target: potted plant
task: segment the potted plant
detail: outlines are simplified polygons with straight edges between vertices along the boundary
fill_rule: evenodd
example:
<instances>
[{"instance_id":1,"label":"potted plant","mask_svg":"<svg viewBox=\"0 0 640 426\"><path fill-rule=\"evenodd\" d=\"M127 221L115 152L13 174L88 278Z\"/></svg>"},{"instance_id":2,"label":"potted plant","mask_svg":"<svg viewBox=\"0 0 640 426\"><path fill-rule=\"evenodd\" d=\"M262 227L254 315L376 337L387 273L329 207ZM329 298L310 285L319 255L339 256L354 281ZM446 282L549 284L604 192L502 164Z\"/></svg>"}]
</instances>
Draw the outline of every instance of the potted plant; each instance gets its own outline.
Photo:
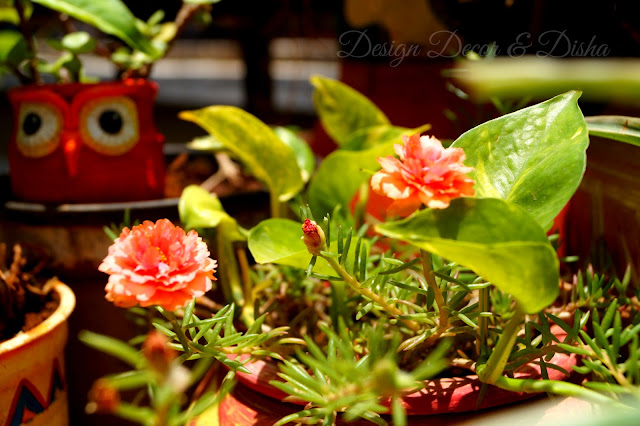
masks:
<instances>
[{"instance_id":1,"label":"potted plant","mask_svg":"<svg viewBox=\"0 0 640 426\"><path fill-rule=\"evenodd\" d=\"M67 392L64 351L67 339L67 319L75 307L75 298L71 289L55 278L42 282L39 278L42 263L28 264L21 245L14 246L13 253L7 253L6 245L0 244L0 290L3 315L0 319L0 362L3 372L0 382L0 422L9 425L19 425L33 420L43 424L68 424Z\"/></svg>"},{"instance_id":2,"label":"potted plant","mask_svg":"<svg viewBox=\"0 0 640 426\"><path fill-rule=\"evenodd\" d=\"M58 18L65 35L60 39L52 39L47 42L62 54L53 62L48 64L39 57L34 37L35 23L30 20L33 4L16 0L2 7L8 11L4 15L18 28L1 30L0 62L3 70L16 76L23 86L10 91L9 96L14 113L14 131L9 147L10 172L12 191L21 200L40 202L102 202L158 199L164 197L165 168L163 150L164 137L156 130L152 109L158 86L148 80L153 64L165 54L193 16L207 8L213 1L184 2L174 22L164 22L164 12L160 9L145 22L135 17L121 0L94 2L67 0L38 0L32 2L52 10L51 16ZM94 53L108 58L117 66L117 81L98 83L84 73L79 55ZM71 17L119 40L96 39L85 31L76 31ZM44 84L45 80L56 83Z\"/></svg>"},{"instance_id":3,"label":"potted plant","mask_svg":"<svg viewBox=\"0 0 640 426\"><path fill-rule=\"evenodd\" d=\"M282 142L268 126L244 111L230 107L213 107L183 113L182 117L199 124L243 163L270 191L272 217L246 231L224 211L217 197L198 187L186 188L179 205L183 226L202 230L216 247L221 303L203 296L211 284L197 275L209 273L203 248L195 250L197 237L162 221L124 229L99 269L110 274L106 298L123 307L159 305L160 316L151 318L146 310L133 311L170 341L164 347L175 365L195 364L183 387L169 386L171 373L157 374L150 355L140 355L136 345L152 337L142 337L129 346L87 332L81 337L90 345L114 353L134 366L134 371L100 381L101 392L93 392L92 408L152 424L181 424L204 412L201 424L238 424L333 423L357 418L379 424L407 424L407 416L473 410L541 391L580 398L630 411L632 403L616 398L617 394L636 394L638 336L636 289L628 280L607 279L590 271L567 284L560 280L558 256L545 232L576 189L584 172L587 128L577 103L579 92L570 92L472 128L446 148L435 138L390 125L384 114L360 94L337 82L315 76L315 103L325 128L341 147L321 163L307 184L296 154L305 151ZM209 394L203 384L187 399L183 395L187 384L213 374L212 358L230 368L221 384L211 378ZM120 389L149 388L152 408L119 401ZM223 397L232 378L268 398ZM574 370L588 378L583 384L564 381ZM300 206L296 219L284 206L288 203ZM378 203L370 203L369 193L380 196ZM279 406L267 410L264 400ZM245 244L256 264L252 266Z\"/></svg>"}]
</instances>

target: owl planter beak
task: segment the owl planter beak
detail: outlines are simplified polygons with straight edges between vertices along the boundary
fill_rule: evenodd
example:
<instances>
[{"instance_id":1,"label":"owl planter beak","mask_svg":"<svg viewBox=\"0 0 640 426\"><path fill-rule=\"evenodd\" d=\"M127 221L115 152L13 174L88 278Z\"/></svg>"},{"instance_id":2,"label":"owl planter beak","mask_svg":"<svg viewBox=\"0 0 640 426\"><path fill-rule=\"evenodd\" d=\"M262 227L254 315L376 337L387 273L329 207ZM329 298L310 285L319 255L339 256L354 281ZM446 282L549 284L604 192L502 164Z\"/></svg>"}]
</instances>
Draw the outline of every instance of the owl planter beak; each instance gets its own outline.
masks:
<instances>
[{"instance_id":1,"label":"owl planter beak","mask_svg":"<svg viewBox=\"0 0 640 426\"><path fill-rule=\"evenodd\" d=\"M73 132L69 132L62 135L62 144L67 172L70 177L75 177L78 171L79 145L79 135Z\"/></svg>"}]
</instances>

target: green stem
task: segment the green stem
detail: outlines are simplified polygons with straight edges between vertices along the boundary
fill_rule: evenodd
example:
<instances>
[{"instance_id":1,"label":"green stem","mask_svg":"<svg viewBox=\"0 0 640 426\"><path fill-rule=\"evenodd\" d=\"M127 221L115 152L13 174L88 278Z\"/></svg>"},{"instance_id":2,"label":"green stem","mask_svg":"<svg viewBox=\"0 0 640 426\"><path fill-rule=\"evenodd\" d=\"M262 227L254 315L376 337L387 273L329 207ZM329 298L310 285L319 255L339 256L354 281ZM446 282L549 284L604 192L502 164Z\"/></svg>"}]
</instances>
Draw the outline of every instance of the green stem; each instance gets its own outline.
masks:
<instances>
[{"instance_id":1,"label":"green stem","mask_svg":"<svg viewBox=\"0 0 640 426\"><path fill-rule=\"evenodd\" d=\"M245 249L243 248L237 248L236 251L238 263L240 270L240 274L242 281L242 289L244 301L242 307L241 318L245 325L250 326L255 321L254 300L252 288L252 283L250 273L250 268Z\"/></svg>"},{"instance_id":2,"label":"green stem","mask_svg":"<svg viewBox=\"0 0 640 426\"><path fill-rule=\"evenodd\" d=\"M612 408L615 407L621 409L629 410L630 407L597 392L587 388L568 382L552 380L517 379L500 376L491 384L502 389L517 392L535 393L538 392L547 392L559 395L577 397L593 403L604 404Z\"/></svg>"},{"instance_id":3,"label":"green stem","mask_svg":"<svg viewBox=\"0 0 640 426\"><path fill-rule=\"evenodd\" d=\"M154 414L150 408L146 407L142 407L135 405L121 402L118 406L113 414L121 418L128 420L132 422L136 422L142 424L148 424L150 418L152 418Z\"/></svg>"},{"instance_id":4,"label":"green stem","mask_svg":"<svg viewBox=\"0 0 640 426\"><path fill-rule=\"evenodd\" d=\"M192 351L189 345L188 340L181 326L178 322L176 317L174 313L169 311L163 311L164 316L169 320L172 325L175 332L180 342L184 349L184 359L188 358L191 355Z\"/></svg>"},{"instance_id":5,"label":"green stem","mask_svg":"<svg viewBox=\"0 0 640 426\"><path fill-rule=\"evenodd\" d=\"M489 318L482 316L478 319L479 333L478 346L477 351L480 356L485 355L488 353L487 339L488 335L488 322ZM489 310L490 295L488 286L479 290L479 312L488 312Z\"/></svg>"},{"instance_id":6,"label":"green stem","mask_svg":"<svg viewBox=\"0 0 640 426\"><path fill-rule=\"evenodd\" d=\"M389 314L395 316L401 316L405 314L392 304L387 303L387 301L379 295L367 288L362 287L358 280L357 280L347 272L344 268L334 257L328 256L322 256L338 274L353 290L366 297L378 305ZM417 332L420 328L419 324L412 320L401 319L412 331Z\"/></svg>"},{"instance_id":7,"label":"green stem","mask_svg":"<svg viewBox=\"0 0 640 426\"><path fill-rule=\"evenodd\" d=\"M507 323L504 328L497 344L485 365L477 365L478 378L482 381L490 384L494 384L501 377L516 340L518 331L526 314L517 307L514 315Z\"/></svg>"},{"instance_id":8,"label":"green stem","mask_svg":"<svg viewBox=\"0 0 640 426\"><path fill-rule=\"evenodd\" d=\"M281 216L280 212L281 208L280 207L280 203L279 199L277 195L271 191L270 192L270 206L271 218L280 218Z\"/></svg>"},{"instance_id":9,"label":"green stem","mask_svg":"<svg viewBox=\"0 0 640 426\"><path fill-rule=\"evenodd\" d=\"M434 292L436 305L438 306L439 314L439 326L434 336L439 336L446 328L448 326L449 318L447 311L445 308L445 301L441 291L435 280L432 267L432 262L431 253L424 250L420 250L422 261L424 276L429 286Z\"/></svg>"}]
</instances>

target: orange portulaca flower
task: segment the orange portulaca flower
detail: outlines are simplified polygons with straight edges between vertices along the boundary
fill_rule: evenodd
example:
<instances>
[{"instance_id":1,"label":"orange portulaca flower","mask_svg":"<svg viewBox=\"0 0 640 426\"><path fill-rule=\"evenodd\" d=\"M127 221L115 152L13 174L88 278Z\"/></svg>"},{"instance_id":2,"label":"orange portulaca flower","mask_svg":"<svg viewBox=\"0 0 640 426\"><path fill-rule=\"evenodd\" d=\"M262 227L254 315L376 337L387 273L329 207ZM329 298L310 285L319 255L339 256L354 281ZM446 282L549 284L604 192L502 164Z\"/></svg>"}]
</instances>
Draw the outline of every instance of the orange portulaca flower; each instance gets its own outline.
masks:
<instances>
[{"instance_id":1,"label":"orange portulaca flower","mask_svg":"<svg viewBox=\"0 0 640 426\"><path fill-rule=\"evenodd\" d=\"M403 145L397 144L393 146L399 159L390 156L377 158L383 169L376 173L371 180L371 186L374 191L395 200L388 208L388 213L394 215L407 216L417 209L423 204L430 208L445 208L449 206L450 200L458 197L474 195L474 181L465 174L471 172L474 168L464 166L465 155L462 148L444 148L439 140L434 137L422 136L416 134L410 137L402 136Z\"/></svg>"},{"instance_id":2,"label":"orange portulaca flower","mask_svg":"<svg viewBox=\"0 0 640 426\"><path fill-rule=\"evenodd\" d=\"M182 229L175 226L167 219L160 219L155 223L147 221L131 229L125 228L109 249L108 255L98 269L110 275L106 289L106 299L121 307L160 305L169 312L184 306L193 298L203 295L212 288L213 274L217 265L216 261L210 258L208 248L195 231L186 232Z\"/></svg>"}]
</instances>

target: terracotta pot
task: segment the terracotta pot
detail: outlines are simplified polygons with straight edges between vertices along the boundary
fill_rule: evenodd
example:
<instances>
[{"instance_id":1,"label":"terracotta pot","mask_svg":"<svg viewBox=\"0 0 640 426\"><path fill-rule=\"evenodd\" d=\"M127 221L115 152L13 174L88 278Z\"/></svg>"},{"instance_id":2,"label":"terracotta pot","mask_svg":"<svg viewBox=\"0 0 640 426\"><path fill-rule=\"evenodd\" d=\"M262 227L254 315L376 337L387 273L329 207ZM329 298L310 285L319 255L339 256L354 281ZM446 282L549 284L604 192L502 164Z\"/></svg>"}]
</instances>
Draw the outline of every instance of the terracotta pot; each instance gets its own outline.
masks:
<instances>
[{"instance_id":1,"label":"terracotta pot","mask_svg":"<svg viewBox=\"0 0 640 426\"><path fill-rule=\"evenodd\" d=\"M79 83L23 86L9 91L14 117L14 128L8 150L12 190L15 196L23 200L43 202L93 202L142 200L162 198L164 189L164 177L163 136L156 131L153 115L153 108L157 87L154 83L140 79L130 79L122 81L92 84Z\"/></svg>"},{"instance_id":2,"label":"terracotta pot","mask_svg":"<svg viewBox=\"0 0 640 426\"><path fill-rule=\"evenodd\" d=\"M112 242L104 232L104 227L113 224L120 224L128 210L131 222L166 218L178 224L178 198L162 198L155 200L100 203L51 204L7 200L0 208L0 240L8 244L19 243L42 248L50 258L48 265L57 274L62 274L66 278L92 278L96 276L104 276L97 269ZM220 199L226 211L235 218L242 226L251 227L268 216L268 193L261 191L225 195L220 195ZM2 192L4 185L0 179L0 200L3 201Z\"/></svg>"},{"instance_id":3,"label":"terracotta pot","mask_svg":"<svg viewBox=\"0 0 640 426\"><path fill-rule=\"evenodd\" d=\"M476 375L469 376L430 380L423 389L403 397L402 402L407 414L411 416L410 424L429 424L434 422L433 416L443 416L474 411L506 405L534 397L539 394L510 392L490 385L478 406L478 397L482 384ZM265 425L272 424L286 415L304 409L300 404L281 402L288 395L268 383L273 380L281 380L277 375L279 369L275 362L259 361L246 365L251 374L237 372L236 376L241 385L230 395L221 402L218 411L221 425ZM525 379L541 379L540 366L533 364L528 364L519 369L514 377ZM557 354L550 361L568 371L578 362L575 355ZM548 369L549 378L553 380L567 380L566 374L554 369ZM562 340L566 335L556 327L553 333ZM382 401L383 405L389 406L389 401ZM195 423L202 426L206 423Z\"/></svg>"},{"instance_id":4,"label":"terracotta pot","mask_svg":"<svg viewBox=\"0 0 640 426\"><path fill-rule=\"evenodd\" d=\"M64 350L68 333L67 319L75 307L75 297L71 289L59 282L54 288L60 299L59 306L50 317L32 329L0 344L0 420L0 425L15 426L28 422L32 426L68 425L68 402L65 368Z\"/></svg>"}]
</instances>

